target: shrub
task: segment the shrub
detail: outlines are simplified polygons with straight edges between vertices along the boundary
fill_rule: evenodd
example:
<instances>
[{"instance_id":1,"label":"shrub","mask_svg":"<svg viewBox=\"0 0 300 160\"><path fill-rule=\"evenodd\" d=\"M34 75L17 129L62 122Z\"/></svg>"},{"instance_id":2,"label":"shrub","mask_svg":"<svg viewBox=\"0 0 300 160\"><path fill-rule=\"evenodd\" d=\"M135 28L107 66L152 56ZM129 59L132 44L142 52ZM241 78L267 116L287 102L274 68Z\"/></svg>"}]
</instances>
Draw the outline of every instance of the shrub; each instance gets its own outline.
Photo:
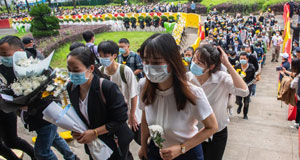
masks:
<instances>
[{"instance_id":1,"label":"shrub","mask_svg":"<svg viewBox=\"0 0 300 160\"><path fill-rule=\"evenodd\" d=\"M152 21L152 18L150 16L146 16L145 19L146 22L148 22Z\"/></svg>"},{"instance_id":2,"label":"shrub","mask_svg":"<svg viewBox=\"0 0 300 160\"><path fill-rule=\"evenodd\" d=\"M127 17L124 17L123 20L123 22L129 22L131 20Z\"/></svg>"},{"instance_id":3,"label":"shrub","mask_svg":"<svg viewBox=\"0 0 300 160\"><path fill-rule=\"evenodd\" d=\"M131 23L136 23L136 18L135 17L131 17L130 20Z\"/></svg>"},{"instance_id":4,"label":"shrub","mask_svg":"<svg viewBox=\"0 0 300 160\"><path fill-rule=\"evenodd\" d=\"M32 32L33 37L38 38L52 36L58 35L59 33L58 29L60 29L59 23L59 19L56 17L51 15L51 10L48 6L47 4L37 4L37 5L32 7L30 12L29 15L34 18L32 19L30 31Z\"/></svg>"},{"instance_id":5,"label":"shrub","mask_svg":"<svg viewBox=\"0 0 300 160\"><path fill-rule=\"evenodd\" d=\"M103 20L104 22L103 18L99 18L98 20L102 22Z\"/></svg>"},{"instance_id":6,"label":"shrub","mask_svg":"<svg viewBox=\"0 0 300 160\"><path fill-rule=\"evenodd\" d=\"M144 21L145 20L144 16L139 16L138 19L140 21Z\"/></svg>"},{"instance_id":7,"label":"shrub","mask_svg":"<svg viewBox=\"0 0 300 160\"><path fill-rule=\"evenodd\" d=\"M118 19L116 17L112 17L112 20L116 21Z\"/></svg>"},{"instance_id":8,"label":"shrub","mask_svg":"<svg viewBox=\"0 0 300 160\"><path fill-rule=\"evenodd\" d=\"M98 18L97 17L93 17L93 21L96 22L98 21Z\"/></svg>"},{"instance_id":9,"label":"shrub","mask_svg":"<svg viewBox=\"0 0 300 160\"><path fill-rule=\"evenodd\" d=\"M155 21L159 21L161 19L157 16L154 16L153 19Z\"/></svg>"},{"instance_id":10,"label":"shrub","mask_svg":"<svg viewBox=\"0 0 300 160\"><path fill-rule=\"evenodd\" d=\"M62 23L65 21L63 19L59 19L59 22Z\"/></svg>"},{"instance_id":11,"label":"shrub","mask_svg":"<svg viewBox=\"0 0 300 160\"><path fill-rule=\"evenodd\" d=\"M83 18L81 18L81 22L85 22L87 21Z\"/></svg>"},{"instance_id":12,"label":"shrub","mask_svg":"<svg viewBox=\"0 0 300 160\"><path fill-rule=\"evenodd\" d=\"M112 19L108 17L105 17L105 21L108 21Z\"/></svg>"},{"instance_id":13,"label":"shrub","mask_svg":"<svg viewBox=\"0 0 300 160\"><path fill-rule=\"evenodd\" d=\"M75 21L76 22L80 22L80 19L76 18Z\"/></svg>"},{"instance_id":14,"label":"shrub","mask_svg":"<svg viewBox=\"0 0 300 160\"><path fill-rule=\"evenodd\" d=\"M118 15L117 20L123 20L123 17L119 16Z\"/></svg>"},{"instance_id":15,"label":"shrub","mask_svg":"<svg viewBox=\"0 0 300 160\"><path fill-rule=\"evenodd\" d=\"M68 23L69 21L69 19L64 19L63 21Z\"/></svg>"},{"instance_id":16,"label":"shrub","mask_svg":"<svg viewBox=\"0 0 300 160\"><path fill-rule=\"evenodd\" d=\"M168 22L168 17L166 16L161 16L161 20L166 22L167 20Z\"/></svg>"},{"instance_id":17,"label":"shrub","mask_svg":"<svg viewBox=\"0 0 300 160\"><path fill-rule=\"evenodd\" d=\"M91 18L86 18L86 22L91 22L92 21Z\"/></svg>"}]
</instances>

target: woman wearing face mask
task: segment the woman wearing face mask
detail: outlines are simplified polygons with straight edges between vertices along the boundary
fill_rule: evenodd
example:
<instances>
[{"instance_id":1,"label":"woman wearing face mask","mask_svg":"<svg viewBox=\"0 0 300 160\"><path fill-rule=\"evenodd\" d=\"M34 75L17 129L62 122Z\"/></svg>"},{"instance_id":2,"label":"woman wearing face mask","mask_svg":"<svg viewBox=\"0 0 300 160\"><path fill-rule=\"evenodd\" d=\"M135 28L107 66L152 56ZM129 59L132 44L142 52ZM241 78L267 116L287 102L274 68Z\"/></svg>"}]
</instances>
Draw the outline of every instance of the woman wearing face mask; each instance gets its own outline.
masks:
<instances>
[{"instance_id":1,"label":"woman wearing face mask","mask_svg":"<svg viewBox=\"0 0 300 160\"><path fill-rule=\"evenodd\" d=\"M218 132L213 135L212 139L202 143L204 154L205 160L222 160L223 154L226 146L227 138L227 125L229 122L229 118L227 112L227 106L230 93L231 94L243 97L247 96L249 93L247 86L243 80L237 73L230 63L226 54L221 47L216 48L208 44L203 44L196 50L195 55L192 62L191 69L192 76L189 72L189 79L197 85L202 87L215 114L217 119L219 128ZM220 70L221 62L227 69L228 73ZM202 124L200 123L197 125L202 129Z\"/></svg>"},{"instance_id":2,"label":"woman wearing face mask","mask_svg":"<svg viewBox=\"0 0 300 160\"><path fill-rule=\"evenodd\" d=\"M113 160L117 159L124 160L126 159L129 147L129 144L133 138L133 134L126 122L128 118L127 113L127 106L121 93L116 84L107 80L100 80L103 76L98 69L94 66L95 64L94 57L89 48L85 47L80 47L73 50L68 54L67 59L68 69L70 72L70 82L67 87L71 103L79 116L88 127L90 129L82 133L73 133L74 138L80 143L86 144L98 138L99 138L114 151L109 159ZM86 152L90 155L87 147L85 145Z\"/></svg>"},{"instance_id":3,"label":"woman wearing face mask","mask_svg":"<svg viewBox=\"0 0 300 160\"><path fill-rule=\"evenodd\" d=\"M158 160L162 159L167 160L175 159L176 160L203 160L203 154L201 144L204 140L211 136L217 129L217 123L215 117L204 93L202 89L189 83L185 75L185 70L174 39L170 34L155 34L147 39L143 44L141 54L144 64L144 71L147 78L140 81L140 107L143 111L142 118L142 134L141 138L142 142L142 146L139 152L139 157ZM148 146L147 140L150 136L148 126L152 125L160 125L164 130L162 137L165 140L162 144L162 149L158 149L152 139ZM199 131L196 125L200 122L204 123L204 128Z\"/></svg>"}]
</instances>

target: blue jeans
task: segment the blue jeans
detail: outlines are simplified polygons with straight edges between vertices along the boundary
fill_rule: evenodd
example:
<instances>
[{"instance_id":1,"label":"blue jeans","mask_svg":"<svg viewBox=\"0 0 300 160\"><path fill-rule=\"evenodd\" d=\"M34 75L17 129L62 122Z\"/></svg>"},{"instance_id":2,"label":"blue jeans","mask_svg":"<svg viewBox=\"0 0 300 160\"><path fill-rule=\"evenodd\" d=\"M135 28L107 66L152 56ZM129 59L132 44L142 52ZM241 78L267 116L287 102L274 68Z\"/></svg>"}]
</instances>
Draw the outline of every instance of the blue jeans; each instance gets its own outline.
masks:
<instances>
[{"instance_id":1,"label":"blue jeans","mask_svg":"<svg viewBox=\"0 0 300 160\"><path fill-rule=\"evenodd\" d=\"M34 149L36 157L39 160L58 160L56 156L52 150L51 151L51 146L55 147L63 156L65 160L72 160L76 159L74 154L70 149L68 145L65 140L60 137L57 132L57 126L53 124L49 124L44 126L36 131L37 135L36 143L35 144Z\"/></svg>"},{"instance_id":2,"label":"blue jeans","mask_svg":"<svg viewBox=\"0 0 300 160\"><path fill-rule=\"evenodd\" d=\"M190 150L184 154L178 157L173 160L204 160L204 156L202 146L200 143L199 145ZM153 141L151 140L149 145L148 146L148 150L147 157L148 155L148 160L162 160L159 153L159 148L155 145Z\"/></svg>"}]
</instances>

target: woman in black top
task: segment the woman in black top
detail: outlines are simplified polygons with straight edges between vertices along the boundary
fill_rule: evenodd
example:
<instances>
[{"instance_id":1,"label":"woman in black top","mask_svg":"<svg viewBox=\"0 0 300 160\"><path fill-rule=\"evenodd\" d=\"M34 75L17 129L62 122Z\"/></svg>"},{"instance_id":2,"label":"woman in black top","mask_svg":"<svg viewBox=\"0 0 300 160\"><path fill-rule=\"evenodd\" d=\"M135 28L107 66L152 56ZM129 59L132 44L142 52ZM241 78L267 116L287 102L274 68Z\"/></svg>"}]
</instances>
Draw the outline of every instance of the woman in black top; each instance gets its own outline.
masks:
<instances>
[{"instance_id":1,"label":"woman in black top","mask_svg":"<svg viewBox=\"0 0 300 160\"><path fill-rule=\"evenodd\" d=\"M121 93L118 88L118 86L114 83L105 79L104 80L100 80L103 76L95 66L94 57L89 48L85 47L80 47L71 51L67 57L68 69L70 73L70 82L67 87L71 103L79 116L88 127L90 129L82 133L73 133L74 138L80 143L86 144L89 143L97 138L99 138L108 146L113 150L113 155L108 159L113 160L126 160L129 144L133 138L133 134L127 125L126 122L128 118L127 113L127 106ZM88 148L85 146L86 152L90 155Z\"/></svg>"}]
</instances>

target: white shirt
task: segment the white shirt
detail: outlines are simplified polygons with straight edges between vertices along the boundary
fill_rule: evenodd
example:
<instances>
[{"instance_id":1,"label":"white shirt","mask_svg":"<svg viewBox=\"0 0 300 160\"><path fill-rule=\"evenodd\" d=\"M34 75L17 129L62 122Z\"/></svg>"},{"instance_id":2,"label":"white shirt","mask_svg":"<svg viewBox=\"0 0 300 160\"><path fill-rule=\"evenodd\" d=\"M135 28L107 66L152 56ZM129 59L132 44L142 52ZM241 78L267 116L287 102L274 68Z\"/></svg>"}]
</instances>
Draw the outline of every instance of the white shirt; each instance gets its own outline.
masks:
<instances>
[{"instance_id":1,"label":"white shirt","mask_svg":"<svg viewBox=\"0 0 300 160\"><path fill-rule=\"evenodd\" d=\"M146 112L146 119L148 126L155 125L160 125L164 130L164 134L162 137L166 140L163 144L164 149L165 148L173 145L177 145L182 143L196 135L199 131L197 126L198 122L202 122L205 119L212 114L212 110L202 88L193 85L189 83L189 87L192 93L197 97L196 101L196 105L192 105L189 101L186 104L185 109L178 112L175 99L173 87L165 91L156 90L156 96L155 100L152 105L145 106L145 105L141 100L139 107ZM141 92L145 83L145 78L142 78L139 83Z\"/></svg>"},{"instance_id":2,"label":"white shirt","mask_svg":"<svg viewBox=\"0 0 300 160\"><path fill-rule=\"evenodd\" d=\"M273 45L274 47L277 46L282 42L283 42L283 40L281 36L276 37L278 36L273 36L272 39Z\"/></svg>"},{"instance_id":3,"label":"white shirt","mask_svg":"<svg viewBox=\"0 0 300 160\"><path fill-rule=\"evenodd\" d=\"M298 90L298 83L300 75L300 74L294 78L290 85L292 85L290 87L294 89L296 89L296 93L300 92ZM297 97L298 101L300 98L297 93Z\"/></svg>"},{"instance_id":4,"label":"white shirt","mask_svg":"<svg viewBox=\"0 0 300 160\"><path fill-rule=\"evenodd\" d=\"M232 94L238 96L245 97L250 94L249 93L249 89L245 90L238 88L235 87L233 83L232 77L227 72L221 71L217 71L217 72L212 74L209 78L202 86L203 89L212 108L218 122L219 131L223 130L226 127L230 120L227 111L227 106L229 98L229 94ZM201 86L196 77L190 72L186 74L189 81L194 84L198 86ZM203 126L200 122L198 125L199 129L203 127Z\"/></svg>"},{"instance_id":5,"label":"white shirt","mask_svg":"<svg viewBox=\"0 0 300 160\"><path fill-rule=\"evenodd\" d=\"M128 66L124 65L124 74L127 84L123 82L122 77L121 79L120 66L121 66L119 63L119 65L116 72L112 75L109 75L106 70L106 68L104 69L104 73L110 76L110 80L118 85L119 88L125 98L125 101L128 105L128 115L129 115L131 108L131 99L138 95L138 83L136 78L132 70ZM136 118L138 122L139 123L140 123L141 117L141 111L137 106L136 111ZM100 69L101 71L101 66Z\"/></svg>"},{"instance_id":6,"label":"white shirt","mask_svg":"<svg viewBox=\"0 0 300 160\"><path fill-rule=\"evenodd\" d=\"M79 98L79 108L83 116L84 116L88 123L89 123L88 110L88 98L89 92L88 90L87 95L83 101Z\"/></svg>"}]
</instances>

